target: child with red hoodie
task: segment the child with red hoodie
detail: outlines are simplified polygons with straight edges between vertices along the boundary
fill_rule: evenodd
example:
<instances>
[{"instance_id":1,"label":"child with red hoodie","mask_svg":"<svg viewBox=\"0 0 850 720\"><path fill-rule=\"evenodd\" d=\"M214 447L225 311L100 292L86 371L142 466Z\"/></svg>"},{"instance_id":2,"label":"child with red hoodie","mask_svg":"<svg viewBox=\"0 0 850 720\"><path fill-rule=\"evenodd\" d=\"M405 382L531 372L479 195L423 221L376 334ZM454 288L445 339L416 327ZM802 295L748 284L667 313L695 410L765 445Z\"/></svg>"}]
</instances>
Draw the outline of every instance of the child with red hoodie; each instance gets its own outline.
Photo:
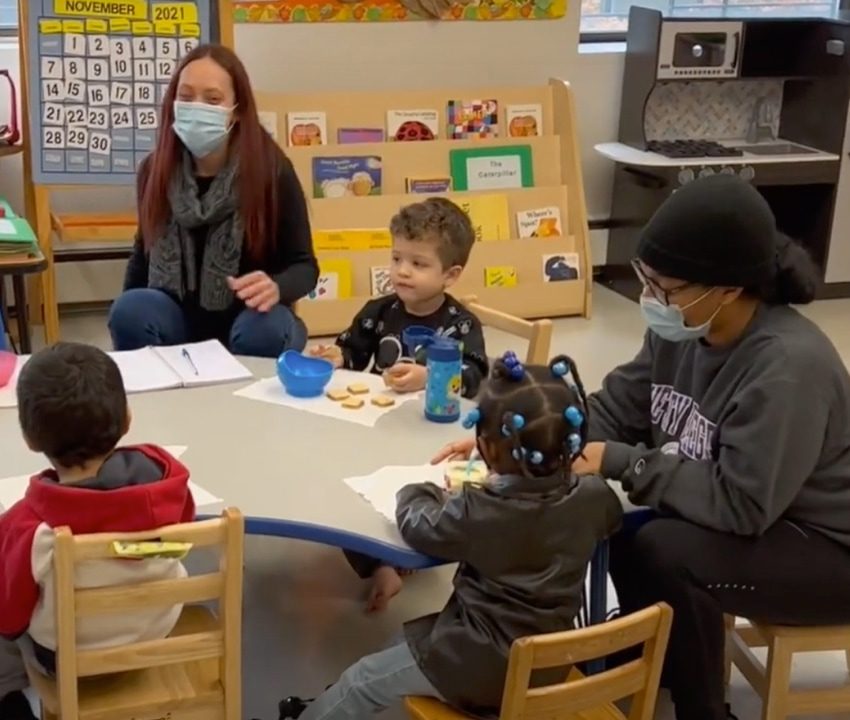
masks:
<instances>
[{"instance_id":1,"label":"child with red hoodie","mask_svg":"<svg viewBox=\"0 0 850 720\"><path fill-rule=\"evenodd\" d=\"M0 516L0 719L5 720L35 720L21 691L27 684L20 651L33 658L48 674L55 671L56 632L52 557L55 527L68 526L76 534L143 531L194 519L195 510L185 467L161 448L149 445L116 447L129 428L131 417L120 371L109 355L91 346L60 342L33 355L21 371L17 387L20 426L28 447L45 455L53 467L33 477L24 498ZM81 650L166 637L173 628L182 609L178 606L84 619L79 623L77 641ZM142 561L110 560L91 561L77 567L77 587L96 587L185 577L186 571L178 560L157 558Z\"/></svg>"}]
</instances>

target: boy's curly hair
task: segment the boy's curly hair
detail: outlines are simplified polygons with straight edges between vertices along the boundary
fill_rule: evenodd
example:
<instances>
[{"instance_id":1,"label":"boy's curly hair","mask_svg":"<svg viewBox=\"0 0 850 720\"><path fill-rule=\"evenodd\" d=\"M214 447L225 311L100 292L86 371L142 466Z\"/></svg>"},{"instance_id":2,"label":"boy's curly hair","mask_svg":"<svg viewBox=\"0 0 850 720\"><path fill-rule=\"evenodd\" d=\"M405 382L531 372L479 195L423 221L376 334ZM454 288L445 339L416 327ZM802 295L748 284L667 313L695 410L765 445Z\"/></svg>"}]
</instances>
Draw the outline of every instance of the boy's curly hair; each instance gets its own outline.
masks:
<instances>
[{"instance_id":1,"label":"boy's curly hair","mask_svg":"<svg viewBox=\"0 0 850 720\"><path fill-rule=\"evenodd\" d=\"M404 207L390 220L390 231L392 236L412 241L427 241L436 242L437 252L444 269L456 266L464 267L468 261L475 239L473 226L468 216L458 205L443 197L433 197Z\"/></svg>"}]
</instances>

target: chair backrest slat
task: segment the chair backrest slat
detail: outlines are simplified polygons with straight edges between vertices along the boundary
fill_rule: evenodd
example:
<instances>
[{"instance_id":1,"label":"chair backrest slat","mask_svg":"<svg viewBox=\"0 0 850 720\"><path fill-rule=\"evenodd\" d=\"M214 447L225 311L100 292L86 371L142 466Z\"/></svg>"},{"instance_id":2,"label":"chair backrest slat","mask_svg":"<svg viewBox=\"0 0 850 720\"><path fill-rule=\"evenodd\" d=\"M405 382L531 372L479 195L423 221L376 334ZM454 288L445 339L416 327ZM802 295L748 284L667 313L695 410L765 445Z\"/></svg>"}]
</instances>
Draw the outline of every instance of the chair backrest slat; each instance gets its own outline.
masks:
<instances>
[{"instance_id":1,"label":"chair backrest slat","mask_svg":"<svg viewBox=\"0 0 850 720\"><path fill-rule=\"evenodd\" d=\"M159 640L141 642L112 648L78 652L77 658L77 677L89 677L202 660L218 658L224 654L223 632L219 631L212 631L185 635Z\"/></svg>"},{"instance_id":2,"label":"chair backrest slat","mask_svg":"<svg viewBox=\"0 0 850 720\"><path fill-rule=\"evenodd\" d=\"M529 341L526 364L546 365L549 361L549 357L553 327L551 320L545 319L531 321L479 304L476 296L466 296L461 301L465 307L478 318L482 325L491 327L506 333L525 339Z\"/></svg>"},{"instance_id":3,"label":"chair backrest slat","mask_svg":"<svg viewBox=\"0 0 850 720\"><path fill-rule=\"evenodd\" d=\"M226 538L226 528L220 519L212 519L193 523L179 524L137 533L104 533L78 536L74 536L74 560L78 563L83 561L115 558L113 547L115 541L130 543L157 540L164 542L176 542L191 543L194 548L222 545Z\"/></svg>"},{"instance_id":4,"label":"chair backrest slat","mask_svg":"<svg viewBox=\"0 0 850 720\"><path fill-rule=\"evenodd\" d=\"M628 616L577 630L555 633L521 641L530 644L534 669L568 666L621 651L642 644L655 635L661 618L657 613L648 613L636 618Z\"/></svg>"},{"instance_id":5,"label":"chair backrest slat","mask_svg":"<svg viewBox=\"0 0 850 720\"><path fill-rule=\"evenodd\" d=\"M663 602L649 608L616 620L582 629L518 639L512 646L500 720L557 720L569 718L582 711L600 707L633 696L629 720L651 720L657 697L658 684L672 618L672 610ZM586 678L573 667L577 663L602 657L638 645L644 646L641 658ZM529 688L535 670L562 668L567 676L565 681L542 687Z\"/></svg>"},{"instance_id":6,"label":"chair backrest slat","mask_svg":"<svg viewBox=\"0 0 850 720\"><path fill-rule=\"evenodd\" d=\"M216 573L169 580L155 581L131 585L77 590L76 595L76 613L78 618L115 613L120 613L161 606L206 602L221 597L224 585L224 573Z\"/></svg>"}]
</instances>

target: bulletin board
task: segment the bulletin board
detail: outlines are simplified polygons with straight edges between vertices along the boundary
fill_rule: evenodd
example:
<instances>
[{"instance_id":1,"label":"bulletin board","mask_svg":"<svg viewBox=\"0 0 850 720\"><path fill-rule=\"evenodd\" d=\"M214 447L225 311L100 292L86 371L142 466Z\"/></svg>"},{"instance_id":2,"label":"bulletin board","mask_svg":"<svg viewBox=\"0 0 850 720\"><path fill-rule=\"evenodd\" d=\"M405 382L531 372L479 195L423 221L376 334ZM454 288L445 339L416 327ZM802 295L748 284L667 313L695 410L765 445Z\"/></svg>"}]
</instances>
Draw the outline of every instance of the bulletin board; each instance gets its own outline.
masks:
<instances>
[{"instance_id":1,"label":"bulletin board","mask_svg":"<svg viewBox=\"0 0 850 720\"><path fill-rule=\"evenodd\" d=\"M133 185L137 166L155 145L161 101L180 59L198 45L219 38L217 0L192 0L188 2L165 2L157 0L28 0L26 38L28 45L28 96L31 164L34 183L48 185Z\"/></svg>"}]
</instances>

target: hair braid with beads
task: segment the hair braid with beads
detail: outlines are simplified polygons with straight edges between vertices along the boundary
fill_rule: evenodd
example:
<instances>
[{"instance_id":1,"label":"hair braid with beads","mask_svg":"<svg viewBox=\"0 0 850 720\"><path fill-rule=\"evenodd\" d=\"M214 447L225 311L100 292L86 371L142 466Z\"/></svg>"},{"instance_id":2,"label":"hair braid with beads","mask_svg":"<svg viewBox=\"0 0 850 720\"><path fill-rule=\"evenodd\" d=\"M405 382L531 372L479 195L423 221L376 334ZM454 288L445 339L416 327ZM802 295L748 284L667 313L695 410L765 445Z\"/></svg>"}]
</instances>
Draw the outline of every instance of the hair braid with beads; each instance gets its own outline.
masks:
<instances>
[{"instance_id":1,"label":"hair braid with beads","mask_svg":"<svg viewBox=\"0 0 850 720\"><path fill-rule=\"evenodd\" d=\"M546 477L560 472L569 478L573 460L580 455L587 441L588 424L586 394L574 361L566 355L557 356L546 366L523 366L513 353L506 353L504 357L496 361L477 408L472 411L464 423L469 427L475 426L478 435L489 442L504 443L516 463L518 472L527 477Z\"/></svg>"}]
</instances>

